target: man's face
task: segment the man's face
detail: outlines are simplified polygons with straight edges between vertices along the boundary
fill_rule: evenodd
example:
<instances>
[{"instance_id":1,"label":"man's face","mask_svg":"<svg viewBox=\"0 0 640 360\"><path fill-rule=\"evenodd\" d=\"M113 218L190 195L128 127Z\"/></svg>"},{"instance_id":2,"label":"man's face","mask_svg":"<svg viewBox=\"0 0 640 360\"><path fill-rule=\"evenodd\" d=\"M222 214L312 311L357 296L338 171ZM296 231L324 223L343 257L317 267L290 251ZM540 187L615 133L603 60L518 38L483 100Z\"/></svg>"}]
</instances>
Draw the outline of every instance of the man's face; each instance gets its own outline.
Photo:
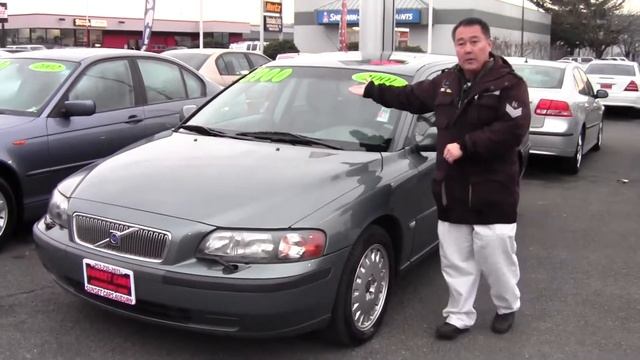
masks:
<instances>
[{"instance_id":1,"label":"man's face","mask_svg":"<svg viewBox=\"0 0 640 360\"><path fill-rule=\"evenodd\" d=\"M471 26L461 26L456 30L454 42L457 56L459 64L467 76L473 76L477 75L489 58L489 54L491 50L492 46L491 40L486 37L483 33L481 27L477 25Z\"/></svg>"}]
</instances>

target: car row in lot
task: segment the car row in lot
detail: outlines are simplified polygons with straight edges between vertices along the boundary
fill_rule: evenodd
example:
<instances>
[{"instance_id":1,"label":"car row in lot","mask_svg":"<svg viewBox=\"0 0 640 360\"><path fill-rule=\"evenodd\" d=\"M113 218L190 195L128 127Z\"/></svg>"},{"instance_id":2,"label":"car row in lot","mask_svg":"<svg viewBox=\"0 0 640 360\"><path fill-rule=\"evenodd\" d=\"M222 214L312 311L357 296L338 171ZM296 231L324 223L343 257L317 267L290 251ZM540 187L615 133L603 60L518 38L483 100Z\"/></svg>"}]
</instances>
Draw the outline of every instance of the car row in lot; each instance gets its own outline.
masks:
<instances>
[{"instance_id":1,"label":"car row in lot","mask_svg":"<svg viewBox=\"0 0 640 360\"><path fill-rule=\"evenodd\" d=\"M155 323L217 333L259 336L293 334L325 327L342 343L357 344L372 338L380 326L396 276L437 247L437 214L430 187L435 168L434 144L436 133L433 114L415 115L382 107L347 91L356 82L375 81L398 86L434 77L457 62L455 57L395 53L391 62L365 61L356 53L306 55L267 63L219 93L175 129L159 133L167 124L153 130L156 134L108 158L107 151L83 161L66 159L108 142L110 133L98 130L92 131L90 141L71 140L69 127L81 123L94 130L89 117L71 116L92 114L102 101L70 95L89 93L90 87L77 89L84 73L92 76L91 83L109 79L112 86L120 87L129 73L129 88L105 89L99 93L133 97L133 103L146 109L157 101L181 107L193 100L204 101L203 96L190 100L195 78L207 82L182 64L148 54L126 52L90 65L80 59L33 60L19 67L12 61L0 64L0 82L5 70L12 69L34 76L52 76L41 88L50 91L38 97L7 96L7 107L32 98L45 105L21 106L22 112L31 112L27 122L43 122L58 132L33 136L13 136L8 153L18 153L28 144L49 148L49 156L28 159L37 164L56 155L65 161L60 164L44 164L22 176L32 182L57 173L86 166L60 182L53 191L45 217L34 226L34 236L42 263L63 288L97 305L119 313ZM576 64L512 59L514 68L529 83L532 112L532 153L546 147L550 154L572 158L572 172L579 170L582 153L594 145L591 135L599 129L598 146L602 140L602 106L599 99L606 97L606 91L594 92L586 75ZM109 61L122 61L129 70L100 71L89 69ZM176 66L179 75L164 88L158 82L170 73L166 65ZM524 168L530 147L528 138L521 147L521 161ZM5 197L5 214L10 214L12 194ZM144 65L153 61L164 62L164 68ZM124 114L135 126L139 118ZM132 124L126 121L116 123L122 128Z\"/></svg>"},{"instance_id":2,"label":"car row in lot","mask_svg":"<svg viewBox=\"0 0 640 360\"><path fill-rule=\"evenodd\" d=\"M6 241L19 221L41 216L45 211L51 192L59 181L83 167L112 154L130 144L164 130L169 130L180 124L182 108L187 105L197 106L219 91L220 87L210 82L192 69L179 62L166 57L136 51L107 49L65 49L27 52L0 59L0 145L0 243Z\"/></svg>"}]
</instances>

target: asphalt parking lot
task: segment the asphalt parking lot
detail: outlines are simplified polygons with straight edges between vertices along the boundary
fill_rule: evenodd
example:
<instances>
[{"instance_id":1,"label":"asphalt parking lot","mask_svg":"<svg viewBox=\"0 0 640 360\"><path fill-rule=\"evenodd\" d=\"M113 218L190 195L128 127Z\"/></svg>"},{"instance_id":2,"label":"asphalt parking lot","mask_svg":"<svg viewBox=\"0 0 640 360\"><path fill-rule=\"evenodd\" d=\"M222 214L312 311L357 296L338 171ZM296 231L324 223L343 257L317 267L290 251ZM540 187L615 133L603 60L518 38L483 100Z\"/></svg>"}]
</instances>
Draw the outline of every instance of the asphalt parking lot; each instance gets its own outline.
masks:
<instances>
[{"instance_id":1,"label":"asphalt parking lot","mask_svg":"<svg viewBox=\"0 0 640 360\"><path fill-rule=\"evenodd\" d=\"M563 174L557 162L542 158L533 158L523 180L518 231L518 252L521 268L522 307L512 333L500 336L491 333L489 325L494 312L485 284L481 284L476 305L479 315L477 324L470 332L453 342L442 342L433 338L433 330L442 320L440 313L447 300L446 286L440 273L437 255L430 257L404 275L394 292L383 328L371 342L354 349L336 347L314 334L285 339L258 340L217 337L150 325L114 315L75 298L56 286L39 262L28 227L0 253L0 359L260 359L264 358L297 359L637 359L640 353L640 285L637 274L640 249L640 226L638 213L640 201L640 115L622 111L605 114L605 135L602 151L585 155L582 172L576 176Z\"/></svg>"}]
</instances>

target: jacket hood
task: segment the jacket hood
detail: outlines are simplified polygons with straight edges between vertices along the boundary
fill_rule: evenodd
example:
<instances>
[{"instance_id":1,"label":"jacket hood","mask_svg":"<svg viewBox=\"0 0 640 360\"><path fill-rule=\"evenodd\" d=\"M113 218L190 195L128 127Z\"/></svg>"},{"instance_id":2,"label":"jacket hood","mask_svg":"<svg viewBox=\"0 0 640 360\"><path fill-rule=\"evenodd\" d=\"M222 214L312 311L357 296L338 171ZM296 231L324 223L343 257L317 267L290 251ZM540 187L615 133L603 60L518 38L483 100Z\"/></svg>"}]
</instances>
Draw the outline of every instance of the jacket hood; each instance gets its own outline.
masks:
<instances>
[{"instance_id":1,"label":"jacket hood","mask_svg":"<svg viewBox=\"0 0 640 360\"><path fill-rule=\"evenodd\" d=\"M95 167L74 190L72 197L78 198L177 217L221 227L250 228L286 228L347 192L377 177L382 165L380 153L330 150L316 147L295 146L287 144L258 142L175 133L168 137L142 145L106 160Z\"/></svg>"}]
</instances>

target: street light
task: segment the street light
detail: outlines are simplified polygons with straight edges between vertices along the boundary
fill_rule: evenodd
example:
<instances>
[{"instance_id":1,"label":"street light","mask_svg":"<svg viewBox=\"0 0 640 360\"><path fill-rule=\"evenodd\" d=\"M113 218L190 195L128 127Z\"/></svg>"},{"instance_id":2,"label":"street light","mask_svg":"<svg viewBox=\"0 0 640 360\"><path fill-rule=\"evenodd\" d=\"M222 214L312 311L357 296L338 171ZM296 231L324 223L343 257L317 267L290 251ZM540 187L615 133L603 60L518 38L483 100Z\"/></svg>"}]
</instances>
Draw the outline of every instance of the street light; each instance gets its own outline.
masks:
<instances>
[{"instance_id":1,"label":"street light","mask_svg":"<svg viewBox=\"0 0 640 360\"><path fill-rule=\"evenodd\" d=\"M524 12L525 14L524 8L525 4L525 0L522 0L521 13L521 33L520 52L520 57L523 57L524 55L524 50L523 46L524 40Z\"/></svg>"}]
</instances>

